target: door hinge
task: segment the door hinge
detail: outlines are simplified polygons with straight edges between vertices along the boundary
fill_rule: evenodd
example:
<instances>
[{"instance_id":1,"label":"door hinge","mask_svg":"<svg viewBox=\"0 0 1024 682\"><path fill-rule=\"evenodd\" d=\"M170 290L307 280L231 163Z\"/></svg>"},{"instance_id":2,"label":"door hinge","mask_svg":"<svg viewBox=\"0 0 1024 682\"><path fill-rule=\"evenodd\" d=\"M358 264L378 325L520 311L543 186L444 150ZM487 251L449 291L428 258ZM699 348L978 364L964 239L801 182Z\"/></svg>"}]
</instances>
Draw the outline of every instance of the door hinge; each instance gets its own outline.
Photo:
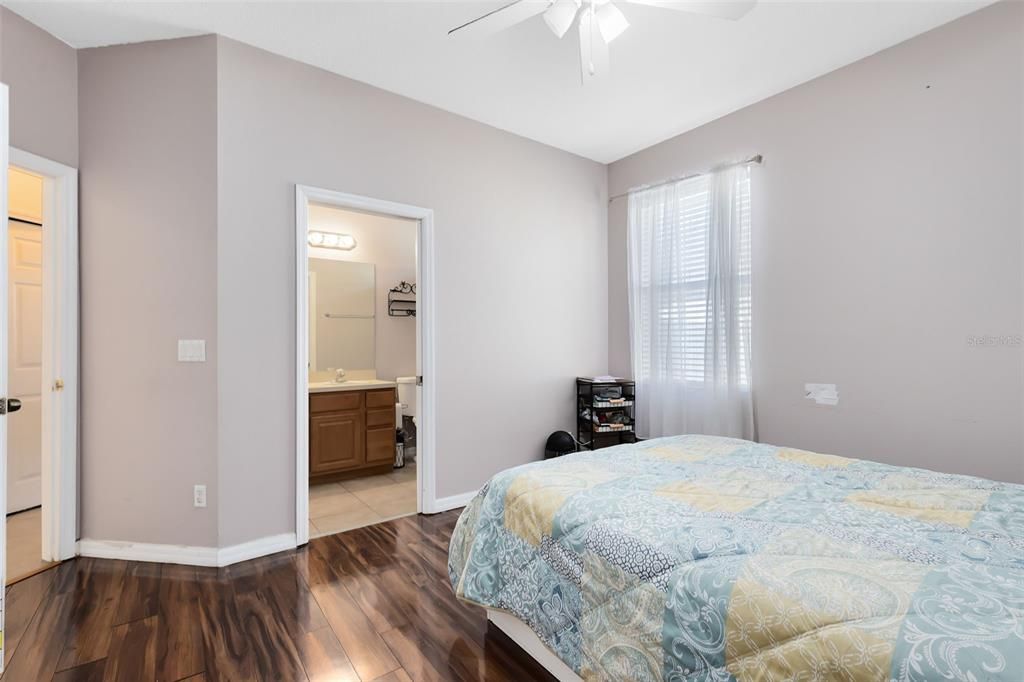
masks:
<instances>
[{"instance_id":1,"label":"door hinge","mask_svg":"<svg viewBox=\"0 0 1024 682\"><path fill-rule=\"evenodd\" d=\"M419 386L423 386L423 376L419 374L416 378L416 385Z\"/></svg>"}]
</instances>

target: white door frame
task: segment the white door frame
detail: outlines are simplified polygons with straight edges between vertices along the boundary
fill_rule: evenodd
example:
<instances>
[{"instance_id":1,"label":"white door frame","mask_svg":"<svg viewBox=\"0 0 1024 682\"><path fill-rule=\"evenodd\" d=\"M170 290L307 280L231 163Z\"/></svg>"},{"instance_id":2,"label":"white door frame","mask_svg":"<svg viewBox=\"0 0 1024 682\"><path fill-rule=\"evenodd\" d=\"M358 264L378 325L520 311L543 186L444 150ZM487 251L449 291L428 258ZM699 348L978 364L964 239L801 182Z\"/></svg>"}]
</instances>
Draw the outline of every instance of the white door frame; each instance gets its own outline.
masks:
<instances>
[{"instance_id":1,"label":"white door frame","mask_svg":"<svg viewBox=\"0 0 1024 682\"><path fill-rule=\"evenodd\" d=\"M310 202L410 219L418 220L417 263L417 308L416 323L417 345L417 374L423 377L418 396L417 471L418 513L432 513L436 510L435 438L435 329L433 211L425 208L296 184L295 208L296 212L296 419L296 532L297 546L309 541L308 510L309 482L308 457L309 446L308 379L309 341L308 336L308 208Z\"/></svg>"},{"instance_id":2,"label":"white door frame","mask_svg":"<svg viewBox=\"0 0 1024 682\"><path fill-rule=\"evenodd\" d=\"M74 557L77 528L78 404L78 304L78 170L11 146L8 164L43 178L43 259L42 438L42 559L50 562Z\"/></svg>"},{"instance_id":3,"label":"white door frame","mask_svg":"<svg viewBox=\"0 0 1024 682\"><path fill-rule=\"evenodd\" d=\"M9 124L8 87L0 82L0 170L3 174L0 180L0 218L6 218L8 211L8 179L6 170L8 165L8 128ZM6 597L6 523L0 524L0 673L4 668L5 653L3 635L6 631L5 614L7 610ZM0 417L0 509L6 512L7 456L6 438L7 440L6 417ZM7 340L6 325L0 324L0 399L6 398L7 382ZM6 219L0 229L0 263L8 263L8 232ZM7 277L0 277L0 301L7 302ZM6 274L6 266L0 269Z\"/></svg>"}]
</instances>

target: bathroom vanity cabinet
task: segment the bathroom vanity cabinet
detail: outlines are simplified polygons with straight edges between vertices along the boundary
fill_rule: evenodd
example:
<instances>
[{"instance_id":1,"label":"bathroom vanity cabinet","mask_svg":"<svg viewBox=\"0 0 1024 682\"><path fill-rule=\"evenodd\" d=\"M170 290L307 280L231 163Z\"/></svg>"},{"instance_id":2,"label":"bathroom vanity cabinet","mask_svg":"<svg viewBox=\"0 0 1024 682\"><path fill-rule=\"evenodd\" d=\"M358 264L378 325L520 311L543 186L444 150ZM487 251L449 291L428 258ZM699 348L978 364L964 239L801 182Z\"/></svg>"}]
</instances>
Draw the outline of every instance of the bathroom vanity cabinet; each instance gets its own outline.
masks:
<instances>
[{"instance_id":1,"label":"bathroom vanity cabinet","mask_svg":"<svg viewBox=\"0 0 1024 682\"><path fill-rule=\"evenodd\" d=\"M348 388L325 392L310 392L309 397L309 469L311 482L318 482L387 473L392 470L395 454L395 389L390 387L367 390L354 390Z\"/></svg>"}]
</instances>

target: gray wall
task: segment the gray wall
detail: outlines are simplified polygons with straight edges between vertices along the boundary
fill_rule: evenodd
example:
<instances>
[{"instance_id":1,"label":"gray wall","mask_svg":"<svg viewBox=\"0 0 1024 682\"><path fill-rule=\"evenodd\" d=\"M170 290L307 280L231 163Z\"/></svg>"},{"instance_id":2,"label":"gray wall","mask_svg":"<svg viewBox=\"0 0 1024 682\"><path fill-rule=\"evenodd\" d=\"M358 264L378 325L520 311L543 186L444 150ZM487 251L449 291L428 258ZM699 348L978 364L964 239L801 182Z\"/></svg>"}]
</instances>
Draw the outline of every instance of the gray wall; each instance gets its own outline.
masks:
<instances>
[{"instance_id":1,"label":"gray wall","mask_svg":"<svg viewBox=\"0 0 1024 682\"><path fill-rule=\"evenodd\" d=\"M10 86L10 145L73 167L78 167L78 94L77 54L74 49L5 8L0 6L0 81Z\"/></svg>"},{"instance_id":2,"label":"gray wall","mask_svg":"<svg viewBox=\"0 0 1024 682\"><path fill-rule=\"evenodd\" d=\"M82 537L97 539L217 546L217 153L216 38L204 37L80 51L81 327ZM207 363L177 363L178 338L207 340ZM198 482L208 485L208 509L192 508L192 486Z\"/></svg>"},{"instance_id":3,"label":"gray wall","mask_svg":"<svg viewBox=\"0 0 1024 682\"><path fill-rule=\"evenodd\" d=\"M437 494L441 497L472 491L499 470L539 457L548 432L572 426L574 375L604 371L607 364L606 167L375 88L222 38L218 58L219 195L218 274L220 533L221 546L294 529L294 183L300 183L435 209L437 262Z\"/></svg>"},{"instance_id":4,"label":"gray wall","mask_svg":"<svg viewBox=\"0 0 1024 682\"><path fill-rule=\"evenodd\" d=\"M77 51L4 7L0 7L0 82L9 85L9 133L12 146L73 167L78 167L78 78Z\"/></svg>"},{"instance_id":5,"label":"gray wall","mask_svg":"<svg viewBox=\"0 0 1024 682\"><path fill-rule=\"evenodd\" d=\"M1024 4L1000 3L813 81L616 162L609 169L609 192L614 195L635 186L759 152L767 162L754 172L755 362L756 407L760 440L838 454L1011 481L1024 481L1024 441L1022 437L1024 350L1019 346L971 347L969 335L1022 335L1022 274L1024 119ZM611 372L629 373L625 200L613 202L609 217L609 347ZM801 396L805 382L838 383L840 403L836 408L816 407Z\"/></svg>"},{"instance_id":6,"label":"gray wall","mask_svg":"<svg viewBox=\"0 0 1024 682\"><path fill-rule=\"evenodd\" d=\"M24 112L13 124L15 144L80 168L81 195L82 441L82 537L96 539L220 547L294 529L294 183L302 183L430 207L435 210L438 258L438 496L472 491L498 470L538 457L547 432L572 425L572 376L604 371L607 359L606 169L589 161L349 80L220 38L205 37L74 51L3 9L4 56L14 33L25 43L0 71L12 83L12 103ZM499 411L499 388L537 396L531 417ZM207 363L177 363L178 338L206 338ZM41 63L63 59L72 65L55 85L32 88ZM195 483L208 485L208 508L193 509L190 496ZM50 122L33 127L32 108L59 107ZM70 105L41 97L71 92Z\"/></svg>"}]
</instances>

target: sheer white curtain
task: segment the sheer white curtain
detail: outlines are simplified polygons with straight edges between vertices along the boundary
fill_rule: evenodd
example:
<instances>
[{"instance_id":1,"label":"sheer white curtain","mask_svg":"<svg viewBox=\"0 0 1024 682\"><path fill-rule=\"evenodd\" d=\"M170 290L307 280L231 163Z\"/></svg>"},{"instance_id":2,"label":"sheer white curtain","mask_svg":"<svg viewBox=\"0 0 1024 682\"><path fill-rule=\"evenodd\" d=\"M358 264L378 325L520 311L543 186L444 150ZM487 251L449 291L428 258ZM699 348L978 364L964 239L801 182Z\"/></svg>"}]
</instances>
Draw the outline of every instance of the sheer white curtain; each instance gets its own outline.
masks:
<instances>
[{"instance_id":1,"label":"sheer white curtain","mask_svg":"<svg viewBox=\"0 0 1024 682\"><path fill-rule=\"evenodd\" d=\"M685 433L755 438L751 389L751 257L750 168L742 165L629 194L629 287L632 365L636 386L637 434L643 438Z\"/></svg>"}]
</instances>

